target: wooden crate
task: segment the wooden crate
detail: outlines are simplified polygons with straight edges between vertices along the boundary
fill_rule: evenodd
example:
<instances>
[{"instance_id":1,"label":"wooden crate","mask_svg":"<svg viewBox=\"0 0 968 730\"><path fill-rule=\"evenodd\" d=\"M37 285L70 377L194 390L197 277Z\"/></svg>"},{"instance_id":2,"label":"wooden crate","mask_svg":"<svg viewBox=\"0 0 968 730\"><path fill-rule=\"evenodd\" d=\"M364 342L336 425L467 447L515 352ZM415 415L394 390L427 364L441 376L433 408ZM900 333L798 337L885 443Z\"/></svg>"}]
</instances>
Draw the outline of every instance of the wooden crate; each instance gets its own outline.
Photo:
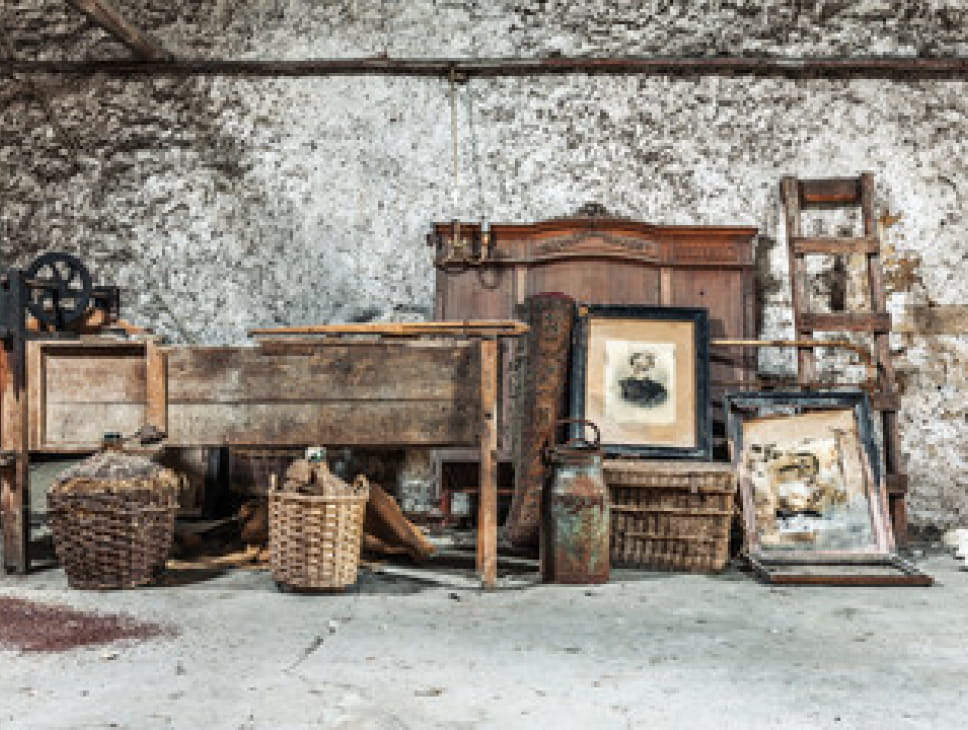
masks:
<instances>
[{"instance_id":1,"label":"wooden crate","mask_svg":"<svg viewBox=\"0 0 968 730\"><path fill-rule=\"evenodd\" d=\"M609 489L611 505L611 560L613 565L690 572L712 572L724 569L729 556L729 540L736 481L733 465L704 462L682 461L653 461L623 459L604 461L604 477Z\"/></svg>"}]
</instances>

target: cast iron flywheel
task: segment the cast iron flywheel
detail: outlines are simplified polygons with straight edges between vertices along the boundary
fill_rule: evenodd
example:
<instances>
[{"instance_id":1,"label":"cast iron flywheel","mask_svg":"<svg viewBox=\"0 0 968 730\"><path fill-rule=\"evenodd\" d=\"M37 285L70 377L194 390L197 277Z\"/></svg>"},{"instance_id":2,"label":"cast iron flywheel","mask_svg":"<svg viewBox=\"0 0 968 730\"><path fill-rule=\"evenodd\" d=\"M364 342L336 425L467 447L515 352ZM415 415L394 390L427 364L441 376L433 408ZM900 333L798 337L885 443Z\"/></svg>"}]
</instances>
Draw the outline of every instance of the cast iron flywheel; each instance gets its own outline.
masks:
<instances>
[{"instance_id":1,"label":"cast iron flywheel","mask_svg":"<svg viewBox=\"0 0 968 730\"><path fill-rule=\"evenodd\" d=\"M87 310L92 291L92 281L89 271L77 257L63 252L51 252L40 255L24 272L28 290L27 310L41 323L58 329L82 317Z\"/></svg>"}]
</instances>

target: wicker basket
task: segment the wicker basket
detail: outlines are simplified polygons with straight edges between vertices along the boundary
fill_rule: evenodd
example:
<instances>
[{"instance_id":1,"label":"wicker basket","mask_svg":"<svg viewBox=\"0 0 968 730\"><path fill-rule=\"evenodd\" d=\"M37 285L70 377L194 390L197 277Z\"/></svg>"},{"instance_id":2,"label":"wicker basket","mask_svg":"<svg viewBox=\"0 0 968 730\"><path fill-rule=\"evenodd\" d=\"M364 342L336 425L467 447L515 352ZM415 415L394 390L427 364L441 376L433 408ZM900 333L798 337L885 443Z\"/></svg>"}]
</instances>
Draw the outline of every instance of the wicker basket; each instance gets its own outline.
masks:
<instances>
[{"instance_id":1,"label":"wicker basket","mask_svg":"<svg viewBox=\"0 0 968 730\"><path fill-rule=\"evenodd\" d=\"M48 494L48 519L53 535L55 551L66 572L68 583L71 587L81 589L112 589L129 588L153 582L162 572L173 538L175 516L178 506L177 492L173 489L160 488L146 479L144 488L126 489L122 491L91 491L89 483L86 489L72 492L64 490Z\"/></svg>"},{"instance_id":2,"label":"wicker basket","mask_svg":"<svg viewBox=\"0 0 968 730\"><path fill-rule=\"evenodd\" d=\"M611 504L611 558L613 565L693 572L712 572L724 569L729 556L729 540L736 480L733 467L727 464L696 462L609 460L603 464L605 481L609 488Z\"/></svg>"},{"instance_id":3,"label":"wicker basket","mask_svg":"<svg viewBox=\"0 0 968 730\"><path fill-rule=\"evenodd\" d=\"M326 496L308 495L285 491L271 491L269 495L269 544L270 564L274 580L280 588L302 590L341 589L356 582L362 537L362 527L368 495Z\"/></svg>"}]
</instances>

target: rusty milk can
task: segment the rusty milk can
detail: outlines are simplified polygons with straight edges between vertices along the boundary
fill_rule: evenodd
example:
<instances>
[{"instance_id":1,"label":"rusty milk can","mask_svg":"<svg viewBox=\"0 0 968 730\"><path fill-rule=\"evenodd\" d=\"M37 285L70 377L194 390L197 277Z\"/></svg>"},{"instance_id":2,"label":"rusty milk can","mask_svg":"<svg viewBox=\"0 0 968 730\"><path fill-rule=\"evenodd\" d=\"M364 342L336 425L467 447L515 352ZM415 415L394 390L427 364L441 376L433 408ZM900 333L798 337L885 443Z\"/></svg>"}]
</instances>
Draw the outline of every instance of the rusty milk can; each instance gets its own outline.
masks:
<instances>
[{"instance_id":1,"label":"rusty milk can","mask_svg":"<svg viewBox=\"0 0 968 730\"><path fill-rule=\"evenodd\" d=\"M559 423L579 423L591 428L595 434L593 442L582 438L570 438L563 444L557 444L547 450L546 455L553 471L551 483L546 489L542 517L541 563L542 581L554 583L591 584L608 582L610 572L609 551L610 519L608 491L603 477L599 430L591 421L566 420Z\"/></svg>"}]
</instances>

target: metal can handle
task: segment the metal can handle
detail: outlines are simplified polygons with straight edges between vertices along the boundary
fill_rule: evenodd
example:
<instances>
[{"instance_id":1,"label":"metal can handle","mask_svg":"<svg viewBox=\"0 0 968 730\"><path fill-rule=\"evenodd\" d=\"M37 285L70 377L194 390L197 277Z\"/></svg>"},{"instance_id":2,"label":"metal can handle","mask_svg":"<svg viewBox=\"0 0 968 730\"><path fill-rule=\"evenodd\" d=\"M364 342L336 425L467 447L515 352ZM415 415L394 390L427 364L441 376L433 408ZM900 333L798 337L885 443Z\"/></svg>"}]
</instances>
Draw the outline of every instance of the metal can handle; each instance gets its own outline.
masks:
<instances>
[{"instance_id":1,"label":"metal can handle","mask_svg":"<svg viewBox=\"0 0 968 730\"><path fill-rule=\"evenodd\" d=\"M571 436L562 444L567 447L576 447L581 445L588 444L595 449L600 448L601 438L600 428L592 421L585 419L561 419L557 421L556 426L560 426L568 424L583 424L586 428L589 427L594 431L594 440L590 442L586 439L575 436ZM572 433L578 433L577 429L571 429Z\"/></svg>"}]
</instances>

